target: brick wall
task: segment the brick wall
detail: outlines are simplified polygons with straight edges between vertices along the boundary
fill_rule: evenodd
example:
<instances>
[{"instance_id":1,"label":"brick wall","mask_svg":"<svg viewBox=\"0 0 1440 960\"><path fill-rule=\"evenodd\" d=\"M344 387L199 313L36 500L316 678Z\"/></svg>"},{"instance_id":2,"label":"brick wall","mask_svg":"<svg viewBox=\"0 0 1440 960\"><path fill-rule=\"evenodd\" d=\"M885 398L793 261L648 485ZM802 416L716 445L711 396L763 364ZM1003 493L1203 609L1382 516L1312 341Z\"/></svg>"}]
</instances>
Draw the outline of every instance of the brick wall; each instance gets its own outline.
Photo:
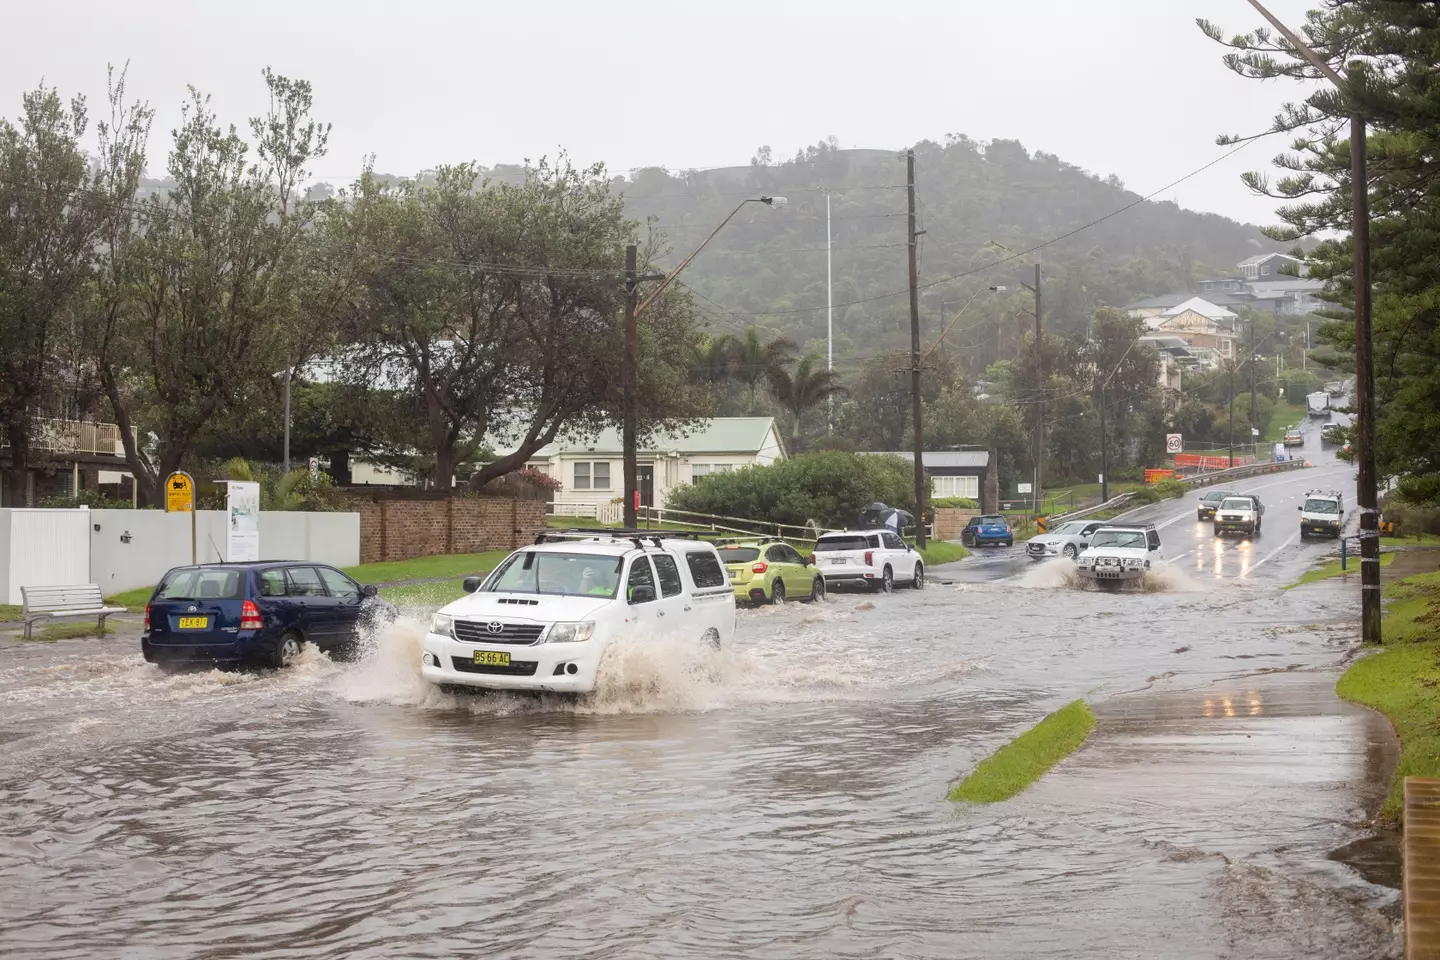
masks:
<instances>
[{"instance_id":1,"label":"brick wall","mask_svg":"<svg viewBox=\"0 0 1440 960\"><path fill-rule=\"evenodd\" d=\"M357 504L355 508L360 515L361 563L396 561L437 554L459 554L513 549L530 542L546 526L546 502L505 498L457 498L442 500L390 500Z\"/></svg>"},{"instance_id":2,"label":"brick wall","mask_svg":"<svg viewBox=\"0 0 1440 960\"><path fill-rule=\"evenodd\" d=\"M942 540L958 540L963 529L970 519L979 514L978 510L963 508L936 508L936 537Z\"/></svg>"}]
</instances>

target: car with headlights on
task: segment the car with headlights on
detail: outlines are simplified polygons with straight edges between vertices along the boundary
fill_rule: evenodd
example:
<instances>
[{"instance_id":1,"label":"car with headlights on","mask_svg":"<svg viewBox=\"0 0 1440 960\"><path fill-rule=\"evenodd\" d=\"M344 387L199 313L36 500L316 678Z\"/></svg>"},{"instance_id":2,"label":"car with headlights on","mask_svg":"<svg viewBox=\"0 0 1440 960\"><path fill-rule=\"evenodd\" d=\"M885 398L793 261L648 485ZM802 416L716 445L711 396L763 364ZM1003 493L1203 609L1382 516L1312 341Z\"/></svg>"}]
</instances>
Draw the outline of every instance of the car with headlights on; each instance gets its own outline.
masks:
<instances>
[{"instance_id":1,"label":"car with headlights on","mask_svg":"<svg viewBox=\"0 0 1440 960\"><path fill-rule=\"evenodd\" d=\"M1106 525L1106 521L1095 521L1077 520L1064 523L1046 533L1031 537L1026 543L1026 556L1038 560L1062 556L1073 560L1088 546L1091 536L1098 530Z\"/></svg>"},{"instance_id":2,"label":"car with headlights on","mask_svg":"<svg viewBox=\"0 0 1440 960\"><path fill-rule=\"evenodd\" d=\"M1088 548L1076 558L1076 570L1082 579L1095 582L1104 587L1118 587L1124 583L1142 580L1155 562L1164 559L1158 530L1153 524L1135 525L1110 524L1102 527L1093 534Z\"/></svg>"},{"instance_id":3,"label":"car with headlights on","mask_svg":"<svg viewBox=\"0 0 1440 960\"><path fill-rule=\"evenodd\" d=\"M1221 489L1206 491L1201 497L1197 505L1197 520L1202 521L1212 520L1219 505L1228 497L1235 496L1233 492Z\"/></svg>"},{"instance_id":4,"label":"car with headlights on","mask_svg":"<svg viewBox=\"0 0 1440 960\"><path fill-rule=\"evenodd\" d=\"M602 658L615 643L675 640L719 649L733 640L736 619L735 596L715 545L689 536L638 530L575 530L540 533L535 544L512 552L489 576L465 578L466 595L438 610L423 641L421 675L442 688L466 687L582 694L594 691Z\"/></svg>"}]
</instances>

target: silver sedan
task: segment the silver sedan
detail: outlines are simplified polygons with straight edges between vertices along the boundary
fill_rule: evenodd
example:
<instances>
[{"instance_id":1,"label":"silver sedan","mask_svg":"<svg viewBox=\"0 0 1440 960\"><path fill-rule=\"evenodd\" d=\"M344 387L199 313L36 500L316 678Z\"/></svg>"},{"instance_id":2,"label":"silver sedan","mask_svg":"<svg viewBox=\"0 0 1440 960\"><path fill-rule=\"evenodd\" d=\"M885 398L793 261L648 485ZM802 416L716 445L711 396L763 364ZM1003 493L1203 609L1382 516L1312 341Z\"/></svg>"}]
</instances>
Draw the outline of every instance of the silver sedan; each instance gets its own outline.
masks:
<instances>
[{"instance_id":1,"label":"silver sedan","mask_svg":"<svg viewBox=\"0 0 1440 960\"><path fill-rule=\"evenodd\" d=\"M1075 520L1065 523L1047 533L1030 538L1026 545L1026 555L1037 560L1060 556L1073 559L1088 546L1093 533L1105 525L1104 521Z\"/></svg>"}]
</instances>

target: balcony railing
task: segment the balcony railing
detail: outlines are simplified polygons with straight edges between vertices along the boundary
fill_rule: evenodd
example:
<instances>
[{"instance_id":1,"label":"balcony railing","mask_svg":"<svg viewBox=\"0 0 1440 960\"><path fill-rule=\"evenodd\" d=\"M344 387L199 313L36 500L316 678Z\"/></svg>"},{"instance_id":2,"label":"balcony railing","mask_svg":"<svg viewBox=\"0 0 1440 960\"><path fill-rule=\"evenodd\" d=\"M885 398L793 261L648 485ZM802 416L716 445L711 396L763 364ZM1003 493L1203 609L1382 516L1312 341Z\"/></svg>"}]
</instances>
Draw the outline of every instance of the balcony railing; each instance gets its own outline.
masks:
<instances>
[{"instance_id":1,"label":"balcony railing","mask_svg":"<svg viewBox=\"0 0 1440 960\"><path fill-rule=\"evenodd\" d=\"M32 434L30 441L31 449L57 454L78 454L85 453L124 457L124 450L120 428L116 424L46 418L35 418L32 422Z\"/></svg>"}]
</instances>

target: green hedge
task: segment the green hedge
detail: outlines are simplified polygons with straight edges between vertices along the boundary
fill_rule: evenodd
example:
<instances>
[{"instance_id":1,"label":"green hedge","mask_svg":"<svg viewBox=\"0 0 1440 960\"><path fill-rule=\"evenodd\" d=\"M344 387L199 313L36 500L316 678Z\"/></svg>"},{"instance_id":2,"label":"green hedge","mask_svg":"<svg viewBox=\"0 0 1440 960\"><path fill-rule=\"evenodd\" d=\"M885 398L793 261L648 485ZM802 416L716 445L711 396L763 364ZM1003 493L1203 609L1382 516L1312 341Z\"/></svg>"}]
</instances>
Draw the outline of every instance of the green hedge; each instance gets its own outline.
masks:
<instances>
[{"instance_id":1,"label":"green hedge","mask_svg":"<svg viewBox=\"0 0 1440 960\"><path fill-rule=\"evenodd\" d=\"M959 497L948 497L929 501L929 506L933 508L948 508L979 509L979 503L971 498Z\"/></svg>"},{"instance_id":2,"label":"green hedge","mask_svg":"<svg viewBox=\"0 0 1440 960\"><path fill-rule=\"evenodd\" d=\"M765 466L746 467L729 473L710 474L692 485L672 489L667 499L667 508L801 526L811 519L825 526L850 526L862 508L874 501L914 512L914 476L912 463L897 457L833 451L808 452Z\"/></svg>"}]
</instances>

